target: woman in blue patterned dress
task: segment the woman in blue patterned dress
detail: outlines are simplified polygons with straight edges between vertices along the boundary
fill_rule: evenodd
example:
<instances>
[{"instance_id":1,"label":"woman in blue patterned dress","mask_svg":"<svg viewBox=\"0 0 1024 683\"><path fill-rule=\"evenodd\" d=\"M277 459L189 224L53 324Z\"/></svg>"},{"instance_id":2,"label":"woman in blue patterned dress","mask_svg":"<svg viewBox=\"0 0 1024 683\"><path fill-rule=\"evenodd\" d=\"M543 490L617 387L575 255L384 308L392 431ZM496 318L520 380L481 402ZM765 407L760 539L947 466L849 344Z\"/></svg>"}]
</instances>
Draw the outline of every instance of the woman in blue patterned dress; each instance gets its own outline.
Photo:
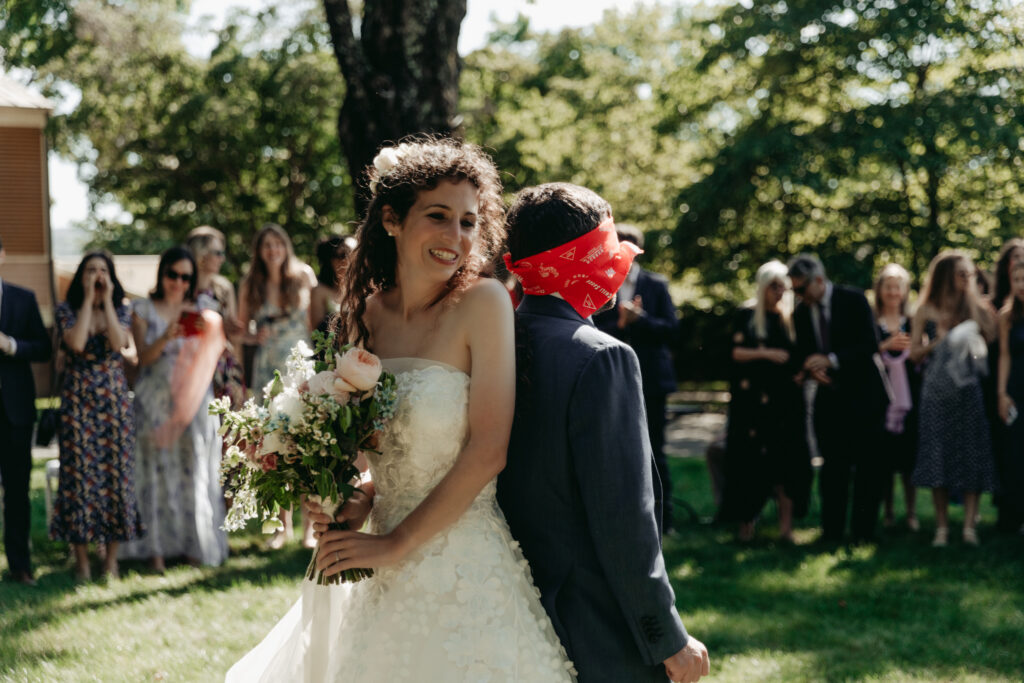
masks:
<instances>
[{"instance_id":1,"label":"woman in blue patterned dress","mask_svg":"<svg viewBox=\"0 0 1024 683\"><path fill-rule=\"evenodd\" d=\"M251 264L239 287L239 321L251 332L246 342L257 344L253 362L251 387L258 400L262 401L264 387L274 379L275 369L285 373L286 361L291 350L299 341L310 341L309 305L311 291L316 282L312 269L294 256L291 240L282 227L269 222L259 230L253 240ZM285 528L274 534L269 543L271 548L280 548L292 535L291 512L284 511L281 518ZM315 545L311 529L306 522L304 532L304 544L308 547Z\"/></svg>"},{"instance_id":2,"label":"woman in blue patterned dress","mask_svg":"<svg viewBox=\"0 0 1024 683\"><path fill-rule=\"evenodd\" d=\"M51 537L73 544L76 580L88 580L91 576L87 544L105 545L103 574L118 578L117 545L142 533L134 486L134 416L124 369L123 350L130 346L130 309L125 303L125 293L116 276L112 259L106 252L90 252L82 259L70 284L65 302L56 307L56 319L67 364L61 389L60 434L60 474L51 527Z\"/></svg>"},{"instance_id":3,"label":"woman in blue patterned dress","mask_svg":"<svg viewBox=\"0 0 1024 683\"><path fill-rule=\"evenodd\" d=\"M135 403L137 442L137 483L141 512L148 533L143 538L121 546L121 558L148 559L153 570L163 572L166 557L183 557L191 564L219 565L228 556L227 537L222 527L225 514L223 496L219 482L221 447L217 418L208 414L208 405L213 398L212 381L217 359L223 347L222 330L218 329L220 340L210 353L194 353L207 337L206 316L211 316L219 323L221 317L210 311L200 313L204 328L187 314L198 313L195 301L195 262L189 250L179 246L166 250L160 258L157 286L150 296L133 302L132 330L138 350L140 371L135 387Z\"/></svg>"}]
</instances>

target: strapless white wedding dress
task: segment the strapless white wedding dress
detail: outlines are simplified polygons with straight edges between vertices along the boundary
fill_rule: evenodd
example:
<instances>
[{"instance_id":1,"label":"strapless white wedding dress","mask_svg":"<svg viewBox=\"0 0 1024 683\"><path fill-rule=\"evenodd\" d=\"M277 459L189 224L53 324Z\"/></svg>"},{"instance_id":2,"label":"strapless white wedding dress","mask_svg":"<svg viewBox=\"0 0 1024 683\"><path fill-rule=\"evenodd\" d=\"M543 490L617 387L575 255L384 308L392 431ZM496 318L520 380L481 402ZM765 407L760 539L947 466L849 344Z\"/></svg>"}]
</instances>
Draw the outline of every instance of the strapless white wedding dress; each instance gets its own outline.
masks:
<instances>
[{"instance_id":1,"label":"strapless white wedding dress","mask_svg":"<svg viewBox=\"0 0 1024 683\"><path fill-rule=\"evenodd\" d=\"M377 569L374 576L357 583L322 587L304 580L301 598L258 646L228 671L227 681L281 681L387 683L406 681L419 683L504 682L540 683L573 681L574 672L542 606L528 566L497 505L494 480L485 487L461 519L396 565ZM420 359L389 359L383 365L397 376L398 410L381 437L381 455L370 455L370 469L377 493L367 529L370 533L387 533L403 520L441 480L458 456L468 436L468 376L454 367Z\"/></svg>"}]
</instances>

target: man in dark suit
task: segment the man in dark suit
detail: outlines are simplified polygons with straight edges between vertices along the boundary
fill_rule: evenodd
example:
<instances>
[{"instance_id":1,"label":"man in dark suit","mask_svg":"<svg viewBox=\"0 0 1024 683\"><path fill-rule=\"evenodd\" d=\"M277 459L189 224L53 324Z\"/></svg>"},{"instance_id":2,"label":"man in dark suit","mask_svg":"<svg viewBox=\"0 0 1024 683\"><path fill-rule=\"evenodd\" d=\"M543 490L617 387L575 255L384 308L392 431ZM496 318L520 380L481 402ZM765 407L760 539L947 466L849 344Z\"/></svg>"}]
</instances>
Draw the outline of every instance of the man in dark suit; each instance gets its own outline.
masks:
<instances>
[{"instance_id":1,"label":"man in dark suit","mask_svg":"<svg viewBox=\"0 0 1024 683\"><path fill-rule=\"evenodd\" d=\"M652 482L653 457L647 435L639 362L627 345L598 330L588 315L613 297L636 249L619 245L610 223L611 207L595 193L575 185L556 183L522 190L508 213L510 270L522 279L527 294L517 310L520 358L518 368L517 405L506 468L498 479L498 500L530 565L544 605L583 682L695 681L708 672L707 648L687 634L679 618L661 551L660 516Z\"/></svg>"},{"instance_id":2,"label":"man in dark suit","mask_svg":"<svg viewBox=\"0 0 1024 683\"><path fill-rule=\"evenodd\" d=\"M51 353L51 341L42 322L34 293L0 279L0 445L0 472L4 493L4 545L11 578L26 585L34 585L29 547L30 509L31 437L36 414L34 381L30 363L48 360ZM7 256L0 241L0 267Z\"/></svg>"},{"instance_id":3,"label":"man in dark suit","mask_svg":"<svg viewBox=\"0 0 1024 683\"><path fill-rule=\"evenodd\" d=\"M815 255L801 254L789 262L789 273L794 293L802 299L794 313L797 341L796 360L801 362L805 379L816 384L814 403L814 431L820 453L824 460L819 482L822 510L823 541L841 543L845 534L851 479L853 474L851 534L855 542L871 541L874 536L885 473L884 464L879 461L879 440L882 434L887 400L886 390L874 360L878 345L873 316L866 298L860 290L835 285L828 280L821 262Z\"/></svg>"},{"instance_id":4,"label":"man in dark suit","mask_svg":"<svg viewBox=\"0 0 1024 683\"><path fill-rule=\"evenodd\" d=\"M662 499L663 533L669 533L673 526L672 485L664 448L666 421L666 397L677 389L670 347L676 339L678 324L675 307L671 299L665 278L642 268L634 262L617 295L617 307L593 315L593 321L599 329L629 344L637 355L640 365L647 418L648 434L656 464L658 479L655 483L656 492ZM637 227L626 224L617 224L616 229L619 241L627 241L643 249L643 233Z\"/></svg>"}]
</instances>

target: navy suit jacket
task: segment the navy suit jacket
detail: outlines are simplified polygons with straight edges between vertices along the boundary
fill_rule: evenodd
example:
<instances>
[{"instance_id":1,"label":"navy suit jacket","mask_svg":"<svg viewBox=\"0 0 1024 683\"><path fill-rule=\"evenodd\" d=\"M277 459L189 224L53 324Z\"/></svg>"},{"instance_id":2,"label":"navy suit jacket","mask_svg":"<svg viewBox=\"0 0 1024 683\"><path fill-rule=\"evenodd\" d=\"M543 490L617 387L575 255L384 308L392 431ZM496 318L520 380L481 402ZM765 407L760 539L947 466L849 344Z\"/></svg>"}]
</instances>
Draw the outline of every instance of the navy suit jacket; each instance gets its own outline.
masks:
<instances>
[{"instance_id":1,"label":"navy suit jacket","mask_svg":"<svg viewBox=\"0 0 1024 683\"><path fill-rule=\"evenodd\" d=\"M629 344L636 353L640 364L645 394L666 394L676 391L677 387L671 352L671 348L677 340L678 324L675 306L670 297L666 278L640 268L634 294L641 297L644 314L624 329L617 328L618 312L614 309L596 314L592 318L599 329Z\"/></svg>"},{"instance_id":2,"label":"navy suit jacket","mask_svg":"<svg viewBox=\"0 0 1024 683\"><path fill-rule=\"evenodd\" d=\"M517 405L506 467L498 479L498 500L531 567L543 604L580 675L580 683L668 680L661 662L684 647L688 638L676 609L661 550L660 505L652 490L653 457L648 437L639 366L634 352L625 344L598 330L589 319L582 319L566 301L553 297L526 296L516 312L529 357L517 388Z\"/></svg>"},{"instance_id":3,"label":"navy suit jacket","mask_svg":"<svg viewBox=\"0 0 1024 683\"><path fill-rule=\"evenodd\" d=\"M35 400L35 388L31 362L42 362L49 359L52 351L50 338L42 322L38 306L33 292L4 281L0 285L2 292L0 296L0 331L14 339L17 347L14 357L0 351L0 395L7 418L13 425L27 425L33 423L36 417Z\"/></svg>"}]
</instances>

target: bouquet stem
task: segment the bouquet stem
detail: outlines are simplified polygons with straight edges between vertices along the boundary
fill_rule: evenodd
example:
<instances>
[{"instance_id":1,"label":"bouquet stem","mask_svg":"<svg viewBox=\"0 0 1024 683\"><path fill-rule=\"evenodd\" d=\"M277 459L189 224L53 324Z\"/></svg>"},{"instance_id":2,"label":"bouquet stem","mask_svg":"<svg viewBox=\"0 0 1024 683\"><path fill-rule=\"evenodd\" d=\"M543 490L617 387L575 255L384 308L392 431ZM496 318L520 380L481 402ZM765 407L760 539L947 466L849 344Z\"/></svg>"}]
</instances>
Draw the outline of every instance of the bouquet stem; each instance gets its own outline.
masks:
<instances>
[{"instance_id":1,"label":"bouquet stem","mask_svg":"<svg viewBox=\"0 0 1024 683\"><path fill-rule=\"evenodd\" d=\"M334 585L342 583L354 583L373 576L373 570L361 568L349 569L327 576L321 571L317 572L316 565L320 550L319 546L314 549L311 561L306 571L306 578L320 585ZM328 525L328 529L333 531L350 529L347 523L332 522Z\"/></svg>"}]
</instances>

